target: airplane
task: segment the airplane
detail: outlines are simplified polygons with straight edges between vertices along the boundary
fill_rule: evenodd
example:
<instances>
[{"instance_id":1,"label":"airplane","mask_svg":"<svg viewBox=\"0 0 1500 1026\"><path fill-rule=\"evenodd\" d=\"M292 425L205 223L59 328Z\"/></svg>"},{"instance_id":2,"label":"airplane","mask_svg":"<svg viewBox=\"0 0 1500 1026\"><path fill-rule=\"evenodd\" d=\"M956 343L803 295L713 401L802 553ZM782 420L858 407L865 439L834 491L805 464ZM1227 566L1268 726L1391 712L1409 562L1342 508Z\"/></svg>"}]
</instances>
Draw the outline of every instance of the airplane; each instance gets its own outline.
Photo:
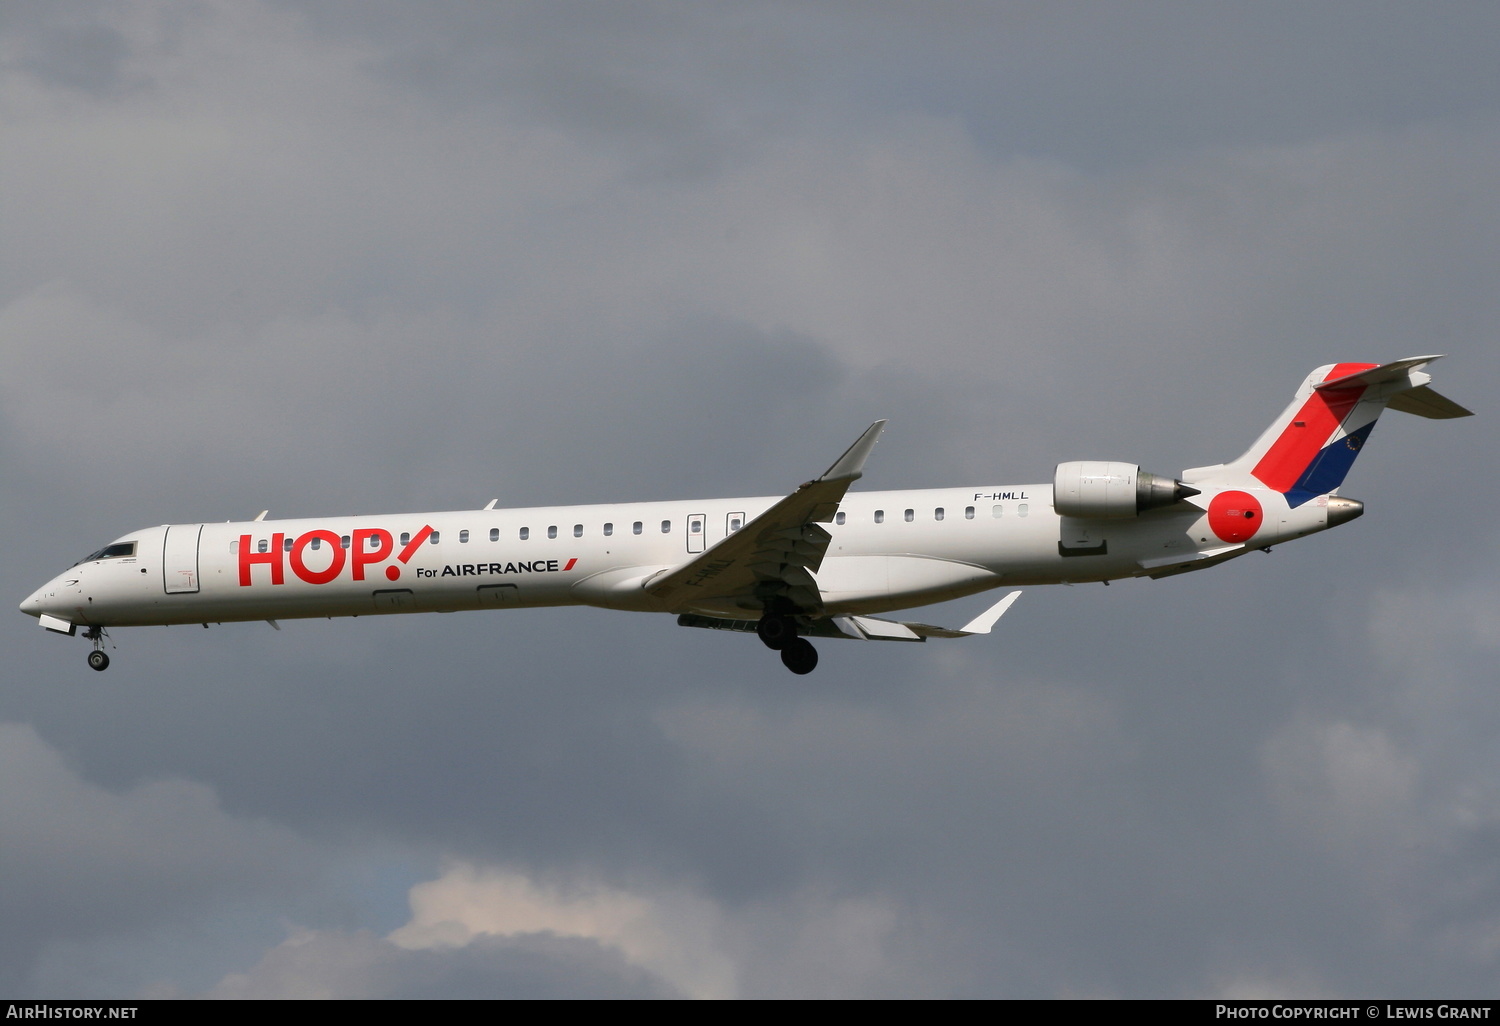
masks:
<instances>
[{"instance_id":1,"label":"airplane","mask_svg":"<svg viewBox=\"0 0 1500 1026\"><path fill-rule=\"evenodd\" d=\"M1346 523L1363 514L1363 503L1337 493L1379 416L1387 408L1439 420L1472 414L1432 389L1424 368L1439 356L1419 356L1385 364L1344 363L1321 366L1306 378L1290 404L1243 455L1229 463L1189 469L1172 479L1114 460L1058 463L1051 483L1020 485L975 484L926 490L850 492L886 423L877 420L824 473L785 496L511 509L484 509L413 514L284 520L164 525L128 533L78 562L19 605L48 631L90 639L89 667L102 672L111 661L103 646L110 627L266 620L279 631L279 619L574 605L674 614L681 626L753 633L795 674L811 673L819 659L809 637L918 642L987 634L1021 593L1011 591L962 628L952 629L875 615L1006 587L1164 577L1202 569Z\"/></svg>"}]
</instances>

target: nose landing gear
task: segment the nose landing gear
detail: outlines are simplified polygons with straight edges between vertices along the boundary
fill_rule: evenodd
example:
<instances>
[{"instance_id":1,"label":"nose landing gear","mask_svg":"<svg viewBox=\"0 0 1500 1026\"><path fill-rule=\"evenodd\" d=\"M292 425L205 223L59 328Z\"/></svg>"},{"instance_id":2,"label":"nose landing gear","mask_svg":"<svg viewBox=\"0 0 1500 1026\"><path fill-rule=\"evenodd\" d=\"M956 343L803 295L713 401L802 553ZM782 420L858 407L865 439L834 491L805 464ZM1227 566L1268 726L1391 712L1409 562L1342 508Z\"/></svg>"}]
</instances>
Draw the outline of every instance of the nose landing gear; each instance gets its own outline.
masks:
<instances>
[{"instance_id":1,"label":"nose landing gear","mask_svg":"<svg viewBox=\"0 0 1500 1026\"><path fill-rule=\"evenodd\" d=\"M87 655L87 662L91 669L101 672L108 668L110 661L108 654L103 650L104 639L107 638L107 633L103 627L93 626L86 629L83 636L93 642L93 650Z\"/></svg>"}]
</instances>

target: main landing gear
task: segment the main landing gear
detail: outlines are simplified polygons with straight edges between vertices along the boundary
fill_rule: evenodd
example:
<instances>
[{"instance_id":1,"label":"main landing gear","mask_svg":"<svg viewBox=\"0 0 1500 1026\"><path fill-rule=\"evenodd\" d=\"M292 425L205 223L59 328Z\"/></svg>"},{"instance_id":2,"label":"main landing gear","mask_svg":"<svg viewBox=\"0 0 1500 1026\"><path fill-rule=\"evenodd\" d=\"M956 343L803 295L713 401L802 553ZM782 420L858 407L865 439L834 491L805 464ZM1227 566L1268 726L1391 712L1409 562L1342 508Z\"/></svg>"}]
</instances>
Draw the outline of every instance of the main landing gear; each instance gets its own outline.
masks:
<instances>
[{"instance_id":1,"label":"main landing gear","mask_svg":"<svg viewBox=\"0 0 1500 1026\"><path fill-rule=\"evenodd\" d=\"M795 619L790 616L767 613L757 624L757 634L767 647L780 653L783 664L793 673L803 675L810 673L818 664L818 652L808 640L799 636Z\"/></svg>"},{"instance_id":2,"label":"main landing gear","mask_svg":"<svg viewBox=\"0 0 1500 1026\"><path fill-rule=\"evenodd\" d=\"M83 636L92 642L94 647L87 657L87 661L90 668L96 671L104 671L110 664L110 658L103 648L104 639L107 637L107 633L103 627L93 626L85 630Z\"/></svg>"}]
</instances>

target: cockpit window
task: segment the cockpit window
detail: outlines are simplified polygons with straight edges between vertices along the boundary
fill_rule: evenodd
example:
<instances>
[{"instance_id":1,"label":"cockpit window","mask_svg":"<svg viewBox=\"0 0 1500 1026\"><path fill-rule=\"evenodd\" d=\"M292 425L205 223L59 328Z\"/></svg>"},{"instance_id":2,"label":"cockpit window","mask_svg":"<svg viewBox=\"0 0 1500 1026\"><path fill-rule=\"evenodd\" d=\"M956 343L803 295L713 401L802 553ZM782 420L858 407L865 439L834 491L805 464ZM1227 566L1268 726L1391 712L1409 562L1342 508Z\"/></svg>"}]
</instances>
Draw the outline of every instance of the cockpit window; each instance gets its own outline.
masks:
<instances>
[{"instance_id":1,"label":"cockpit window","mask_svg":"<svg viewBox=\"0 0 1500 1026\"><path fill-rule=\"evenodd\" d=\"M101 549L74 564L78 565L82 563L106 559L135 556L136 541L114 543Z\"/></svg>"}]
</instances>

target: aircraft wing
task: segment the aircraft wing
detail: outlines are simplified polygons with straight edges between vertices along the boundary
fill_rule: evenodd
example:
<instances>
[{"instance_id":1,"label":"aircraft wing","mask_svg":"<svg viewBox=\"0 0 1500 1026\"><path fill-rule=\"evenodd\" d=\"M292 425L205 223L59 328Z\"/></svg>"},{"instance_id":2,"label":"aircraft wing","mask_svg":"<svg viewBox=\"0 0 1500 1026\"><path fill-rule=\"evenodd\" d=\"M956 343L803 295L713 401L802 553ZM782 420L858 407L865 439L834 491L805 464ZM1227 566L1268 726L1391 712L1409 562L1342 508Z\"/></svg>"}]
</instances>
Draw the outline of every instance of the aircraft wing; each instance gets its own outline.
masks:
<instances>
[{"instance_id":1,"label":"aircraft wing","mask_svg":"<svg viewBox=\"0 0 1500 1026\"><path fill-rule=\"evenodd\" d=\"M989 634L993 626L1022 593L1018 590L1007 594L962 628L947 628L917 622L884 620L880 618L865 616L834 617L830 619L843 635L866 640L893 640L924 641L930 638L956 638Z\"/></svg>"},{"instance_id":2,"label":"aircraft wing","mask_svg":"<svg viewBox=\"0 0 1500 1026\"><path fill-rule=\"evenodd\" d=\"M865 640L923 642L930 638L956 638L988 634L993 626L1020 595L1021 591L1012 591L960 629L946 628L922 623L891 620L868 616L836 616L815 618L803 627L807 636ZM733 619L686 613L678 616L678 625L683 626L754 633L758 622L753 619Z\"/></svg>"},{"instance_id":3,"label":"aircraft wing","mask_svg":"<svg viewBox=\"0 0 1500 1026\"><path fill-rule=\"evenodd\" d=\"M821 524L830 522L850 485L862 475L862 468L887 421L876 421L821 477L808 482L702 554L647 583L644 590L673 609L690 609L710 605L734 605L757 612L779 598L803 613L816 614L822 610L821 595L814 578L832 538Z\"/></svg>"}]
</instances>

